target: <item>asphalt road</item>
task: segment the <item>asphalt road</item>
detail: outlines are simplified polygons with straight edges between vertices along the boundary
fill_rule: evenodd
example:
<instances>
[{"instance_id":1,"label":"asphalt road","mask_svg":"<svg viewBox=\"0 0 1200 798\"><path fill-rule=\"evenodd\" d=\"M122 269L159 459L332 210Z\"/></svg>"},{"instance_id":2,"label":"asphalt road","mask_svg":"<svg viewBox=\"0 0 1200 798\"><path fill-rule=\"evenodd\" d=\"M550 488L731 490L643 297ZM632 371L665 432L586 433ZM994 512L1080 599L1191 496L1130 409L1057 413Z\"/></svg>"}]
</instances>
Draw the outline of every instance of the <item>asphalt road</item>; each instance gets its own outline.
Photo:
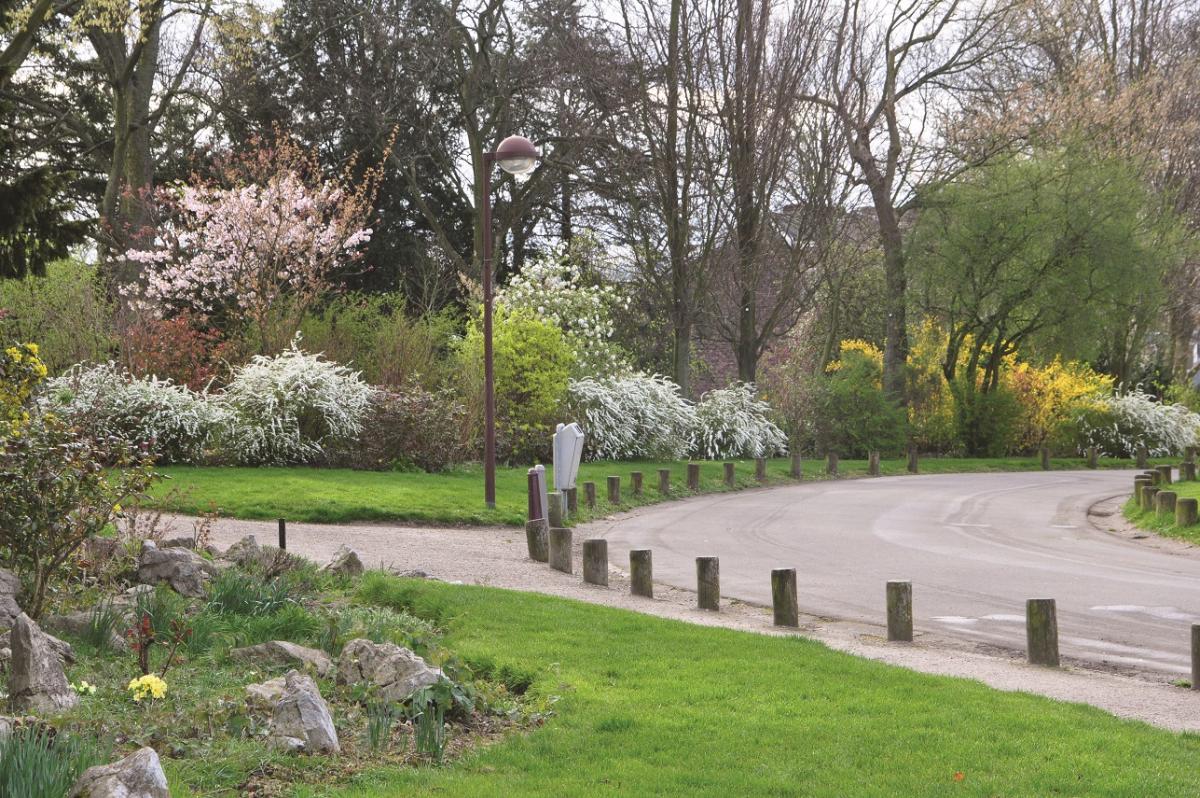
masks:
<instances>
[{"instance_id":1,"label":"asphalt road","mask_svg":"<svg viewBox=\"0 0 1200 798\"><path fill-rule=\"evenodd\" d=\"M1129 470L912 476L821 482L711 496L650 507L621 518L590 524L584 535L607 537L611 563L627 569L629 548L652 548L655 581L695 588L695 556L719 556L722 595L769 605L771 568L796 567L801 612L831 618L883 624L886 580L907 579L913 582L915 629L920 633L1024 651L1024 599L1049 596L1057 600L1061 654L1068 660L1175 676L1189 674L1190 624L1200 621L1200 558L1176 546L1158 547L1107 532L1089 520L1087 510L1096 502L1128 492L1134 475Z\"/></svg>"}]
</instances>

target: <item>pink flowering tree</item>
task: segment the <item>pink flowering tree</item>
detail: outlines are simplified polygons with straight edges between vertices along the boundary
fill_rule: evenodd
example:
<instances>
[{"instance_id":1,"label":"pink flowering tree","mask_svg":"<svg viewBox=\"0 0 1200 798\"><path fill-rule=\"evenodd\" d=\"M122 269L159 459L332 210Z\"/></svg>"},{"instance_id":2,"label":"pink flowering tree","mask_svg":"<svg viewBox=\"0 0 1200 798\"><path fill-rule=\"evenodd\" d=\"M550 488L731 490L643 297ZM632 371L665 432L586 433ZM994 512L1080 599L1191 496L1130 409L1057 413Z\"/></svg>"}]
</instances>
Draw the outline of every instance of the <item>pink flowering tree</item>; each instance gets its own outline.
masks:
<instances>
[{"instance_id":1,"label":"pink flowering tree","mask_svg":"<svg viewBox=\"0 0 1200 798\"><path fill-rule=\"evenodd\" d=\"M261 352L280 351L293 336L305 311L333 288L333 276L359 258L373 231L367 226L379 173L372 171L352 182L348 174L337 180L322 177L313 159L291 144L258 149L221 167L215 180L161 188L154 195L156 222L148 247L127 250L125 257L141 266L139 279L122 287L136 309L163 318L183 311L204 314L228 331L244 323L256 337Z\"/></svg>"}]
</instances>

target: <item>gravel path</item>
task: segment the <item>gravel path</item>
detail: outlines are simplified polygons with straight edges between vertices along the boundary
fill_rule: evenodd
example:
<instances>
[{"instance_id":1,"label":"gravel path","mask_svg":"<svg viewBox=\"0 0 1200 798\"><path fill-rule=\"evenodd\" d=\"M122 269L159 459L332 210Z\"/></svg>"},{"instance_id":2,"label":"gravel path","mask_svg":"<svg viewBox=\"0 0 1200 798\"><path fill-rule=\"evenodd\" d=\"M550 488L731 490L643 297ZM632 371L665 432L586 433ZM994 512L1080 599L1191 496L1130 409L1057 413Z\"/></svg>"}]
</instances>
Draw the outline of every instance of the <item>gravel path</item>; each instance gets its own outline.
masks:
<instances>
[{"instance_id":1,"label":"gravel path","mask_svg":"<svg viewBox=\"0 0 1200 798\"><path fill-rule=\"evenodd\" d=\"M382 567L401 572L419 571L445 581L529 591L617 607L687 622L767 634L792 634L772 628L770 609L745 602L724 600L720 614L696 610L694 592L657 584L655 600L630 596L625 573L610 565L610 587L586 586L579 576L560 573L525 557L524 530L509 528L435 528L398 526L386 524L328 525L288 524L288 550L325 563L342 543L354 547L368 568ZM888 644L882 627L802 615L800 633L838 650L927 673L976 679L998 690L1032 692L1058 700L1091 704L1117 715L1173 730L1200 730L1200 694L1172 686L1162 681L1076 667L1053 670L1026 665L1021 653L920 633L913 644ZM217 519L210 530L212 542L224 549L248 533L256 536L260 544L275 543L278 531L275 522ZM193 520L184 517L163 517L167 537L191 533ZM581 560L576 542L576 563Z\"/></svg>"}]
</instances>

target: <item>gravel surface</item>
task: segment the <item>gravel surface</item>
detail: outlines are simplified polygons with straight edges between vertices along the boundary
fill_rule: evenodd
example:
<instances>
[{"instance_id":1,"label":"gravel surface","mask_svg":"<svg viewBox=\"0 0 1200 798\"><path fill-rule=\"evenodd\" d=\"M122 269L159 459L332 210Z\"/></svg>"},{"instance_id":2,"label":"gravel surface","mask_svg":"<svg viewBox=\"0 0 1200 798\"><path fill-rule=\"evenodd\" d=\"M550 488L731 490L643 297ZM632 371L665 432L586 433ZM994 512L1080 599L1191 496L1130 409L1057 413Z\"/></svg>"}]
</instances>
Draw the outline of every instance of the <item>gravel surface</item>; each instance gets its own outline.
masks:
<instances>
[{"instance_id":1,"label":"gravel surface","mask_svg":"<svg viewBox=\"0 0 1200 798\"><path fill-rule=\"evenodd\" d=\"M721 613L696 610L694 592L656 583L654 600L629 596L627 574L610 564L610 586L606 588L583 584L580 576L561 573L526 558L524 530L508 528L438 528L398 526L387 524L324 525L288 524L288 550L322 563L328 560L342 543L356 550L368 568L381 567L403 573L418 572L445 581L529 591L575 599L703 625L720 626L763 634L794 634L773 628L769 608L734 600L723 600ZM887 644L883 627L802 615L800 634L823 642L831 648L919 671L974 679L1000 690L1033 692L1058 700L1090 704L1115 714L1173 730L1200 730L1200 694L1154 680L1072 666L1054 670L1026 665L1020 653L919 632L913 644ZM278 530L274 522L217 519L210 528L211 541L224 549L246 535L255 535L260 544L275 544ZM192 532L193 518L164 516L167 537ZM581 562L577 535L575 559L577 573Z\"/></svg>"}]
</instances>

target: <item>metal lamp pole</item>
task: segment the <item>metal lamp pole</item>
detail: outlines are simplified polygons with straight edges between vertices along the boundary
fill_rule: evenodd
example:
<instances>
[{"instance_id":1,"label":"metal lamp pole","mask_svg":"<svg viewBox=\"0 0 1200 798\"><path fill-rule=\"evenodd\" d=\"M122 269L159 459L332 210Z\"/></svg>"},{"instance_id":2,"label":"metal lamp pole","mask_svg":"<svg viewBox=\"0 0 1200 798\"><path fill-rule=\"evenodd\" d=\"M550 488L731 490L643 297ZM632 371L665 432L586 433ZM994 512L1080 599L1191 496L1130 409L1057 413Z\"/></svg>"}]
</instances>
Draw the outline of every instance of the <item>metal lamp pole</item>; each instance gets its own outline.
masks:
<instances>
[{"instance_id":1,"label":"metal lamp pole","mask_svg":"<svg viewBox=\"0 0 1200 798\"><path fill-rule=\"evenodd\" d=\"M535 147L526 137L513 135L502 141L495 151L483 153L482 200L482 223L483 233L482 256L484 359L485 445L484 452L485 502L487 509L494 509L496 505L495 471L496 467L496 439L493 340L493 241L491 195L491 173L495 163L511 174L527 174L535 168L539 155Z\"/></svg>"}]
</instances>

